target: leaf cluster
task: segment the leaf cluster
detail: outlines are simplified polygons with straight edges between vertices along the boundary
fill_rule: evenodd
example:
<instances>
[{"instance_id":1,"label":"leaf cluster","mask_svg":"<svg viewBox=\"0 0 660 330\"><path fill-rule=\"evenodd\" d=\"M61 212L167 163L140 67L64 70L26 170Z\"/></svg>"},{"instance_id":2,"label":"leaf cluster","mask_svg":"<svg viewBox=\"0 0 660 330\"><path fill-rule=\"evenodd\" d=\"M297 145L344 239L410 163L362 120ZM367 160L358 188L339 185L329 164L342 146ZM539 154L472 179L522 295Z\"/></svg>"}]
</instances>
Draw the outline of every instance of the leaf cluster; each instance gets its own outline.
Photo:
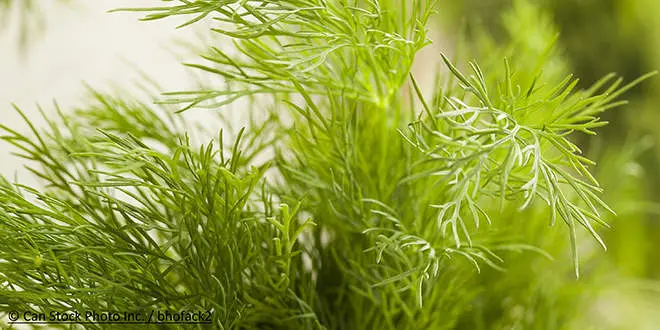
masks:
<instances>
[{"instance_id":1,"label":"leaf cluster","mask_svg":"<svg viewBox=\"0 0 660 330\"><path fill-rule=\"evenodd\" d=\"M3 178L0 196L1 235L0 304L16 309L44 312L69 308L80 311L127 310L149 313L154 309L169 310L212 311L214 325L221 328L247 328L274 323L289 327L315 325L313 318L284 320L310 312L303 299L295 293L309 283L309 274L300 265L298 236L311 222L298 223L297 208L291 209L285 203L278 207L264 190L263 175L268 166L248 167L240 158L241 135L227 150L221 132L216 140L194 147L188 136L174 128L185 126L172 116L139 103L131 103L95 92L96 104L50 121L51 127L44 132L31 127L31 138L2 125L2 139L14 145L19 155L37 166L27 168L46 183L45 190L10 184ZM97 130L90 130L88 120L96 125Z\"/></svg>"}]
</instances>

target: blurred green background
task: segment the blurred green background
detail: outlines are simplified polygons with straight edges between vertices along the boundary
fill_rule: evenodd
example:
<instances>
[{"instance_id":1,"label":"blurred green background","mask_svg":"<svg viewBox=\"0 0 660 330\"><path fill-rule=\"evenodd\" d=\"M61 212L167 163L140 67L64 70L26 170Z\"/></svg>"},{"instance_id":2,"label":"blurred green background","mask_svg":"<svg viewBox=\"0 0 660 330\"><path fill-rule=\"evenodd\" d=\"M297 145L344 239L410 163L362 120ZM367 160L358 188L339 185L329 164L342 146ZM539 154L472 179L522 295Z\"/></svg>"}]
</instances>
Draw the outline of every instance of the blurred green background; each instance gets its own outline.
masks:
<instances>
[{"instance_id":1,"label":"blurred green background","mask_svg":"<svg viewBox=\"0 0 660 330\"><path fill-rule=\"evenodd\" d=\"M601 230L608 247L608 252L588 262L590 273L583 281L597 282L594 277L628 279L624 282L607 280L595 286L592 296L602 296L594 308L598 311L592 317L600 320L601 324L588 321L580 327L599 329L608 324L607 328L624 329L659 329L658 316L660 309L657 282L660 278L660 264L657 252L660 247L660 80L656 76L626 94L623 98L629 101L628 105L603 113L603 119L611 123L598 131L598 136L575 136L582 150L598 164L594 171L605 192L605 199L618 214L607 220L613 228ZM558 33L556 48L559 61L565 63L567 71L580 79L580 86L586 88L605 75L612 72L630 81L646 73L660 69L660 0L539 0L525 2L539 9ZM494 40L495 44L504 45L511 42L511 25L519 25L514 33L519 35L530 34L520 15L514 16L515 22L500 19L524 1L498 0L465 0L456 2L440 1L449 9L440 11L440 27L444 35L454 35L464 29L474 45L485 34ZM576 300L574 308L583 308Z\"/></svg>"},{"instance_id":2,"label":"blurred green background","mask_svg":"<svg viewBox=\"0 0 660 330\"><path fill-rule=\"evenodd\" d=\"M630 102L626 106L604 113L603 118L611 123L598 131L599 135L595 137L576 136L583 150L598 163L597 171L599 179L605 190L608 202L613 204L619 213L613 223L613 229L605 232L610 250L608 255L617 271L630 276L660 279L660 264L656 252L660 247L660 142L660 81L655 77L629 92L623 97ZM559 54L568 65L568 72L579 78L581 87L586 88L611 71L629 81L660 68L660 21L656 18L660 12L660 2L653 0L544 0L529 2L543 10L551 19L559 33L557 47ZM497 42L504 44L509 41L501 17L515 4L509 0L465 0L446 3L451 10L440 11L441 27L445 34L459 33L459 26L469 31L479 30L478 34L487 33Z\"/></svg>"}]
</instances>

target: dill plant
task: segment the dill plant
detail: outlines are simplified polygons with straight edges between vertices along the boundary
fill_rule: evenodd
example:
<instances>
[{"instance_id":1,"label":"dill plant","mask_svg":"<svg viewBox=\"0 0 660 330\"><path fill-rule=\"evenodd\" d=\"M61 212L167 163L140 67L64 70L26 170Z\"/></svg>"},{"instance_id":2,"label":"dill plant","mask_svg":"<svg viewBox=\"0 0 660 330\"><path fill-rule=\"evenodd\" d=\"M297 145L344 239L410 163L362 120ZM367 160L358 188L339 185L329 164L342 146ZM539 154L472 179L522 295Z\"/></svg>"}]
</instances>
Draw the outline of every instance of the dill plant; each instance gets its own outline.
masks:
<instances>
[{"instance_id":1,"label":"dill plant","mask_svg":"<svg viewBox=\"0 0 660 330\"><path fill-rule=\"evenodd\" d=\"M575 281L581 261L593 261L598 255L577 256L580 248L596 242L605 247L598 231L612 211L600 197L602 189L588 168L594 165L572 141L575 133L591 134L606 123L598 119L601 112L625 104L617 98L648 76L624 85L610 74L587 90L579 90L558 53L553 50L554 28L540 8L518 0L503 18L510 42L499 46L482 31L475 31L474 44L459 46L454 60L437 54L448 70L439 70L433 94L425 96L411 72L416 53L430 44L427 30L435 10L443 6L433 1L372 0L368 1L303 0L263 1L164 1L162 7L123 9L146 13L145 21L182 15L191 18L182 25L209 24L213 32L232 42L233 49L211 44L200 60L187 66L224 80L226 85L166 93L154 106L91 90L92 102L71 113L59 110L46 129L36 129L25 116L30 135L2 125L2 139L14 145L18 155L30 161L29 171L46 182L43 190L3 180L0 190L0 309L48 310L213 310L213 327L225 329L319 329L572 328L583 322L579 307L587 303L595 283ZM208 108L219 111L238 100L246 101L244 111L262 116L228 139L222 132L203 144L191 142L193 131L172 109ZM109 328L109 324L85 324L91 328ZM460 60L476 56L476 63Z\"/></svg>"}]
</instances>

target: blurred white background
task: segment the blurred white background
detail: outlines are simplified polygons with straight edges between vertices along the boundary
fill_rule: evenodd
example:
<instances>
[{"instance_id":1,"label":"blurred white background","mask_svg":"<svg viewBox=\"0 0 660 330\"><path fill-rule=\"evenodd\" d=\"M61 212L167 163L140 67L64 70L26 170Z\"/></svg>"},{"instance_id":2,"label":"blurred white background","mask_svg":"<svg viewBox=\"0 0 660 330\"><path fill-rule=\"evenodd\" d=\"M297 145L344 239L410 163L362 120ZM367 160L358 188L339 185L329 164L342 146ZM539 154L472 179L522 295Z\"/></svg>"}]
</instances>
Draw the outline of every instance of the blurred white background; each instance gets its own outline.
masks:
<instances>
[{"instance_id":1,"label":"blurred white background","mask_svg":"<svg viewBox=\"0 0 660 330\"><path fill-rule=\"evenodd\" d=\"M37 0L45 22L45 28L40 33L31 37L27 49L23 52L19 51L18 24L14 17L0 26L5 25L0 32L0 123L24 132L26 127L18 115L11 107L11 103L17 104L37 126L43 125L44 121L37 109L36 104L40 104L46 111L54 111L53 100L65 109L83 103L85 94L85 83L93 87L102 89L111 85L129 86L139 79L140 73L134 68L138 68L161 85L163 90L180 90L190 85L193 81L177 56L176 41L193 41L197 39L194 27L178 30L174 29L180 21L173 19L145 22L138 21L142 14L124 12L108 13L108 10L125 7L139 7L163 4L158 0L96 0L92 1L74 0L64 4L51 0ZM33 183L29 176L23 175L21 159L10 155L11 147L6 143L0 143L0 173L11 179L17 172L22 183ZM196 112L194 116L204 116L203 112Z\"/></svg>"}]
</instances>

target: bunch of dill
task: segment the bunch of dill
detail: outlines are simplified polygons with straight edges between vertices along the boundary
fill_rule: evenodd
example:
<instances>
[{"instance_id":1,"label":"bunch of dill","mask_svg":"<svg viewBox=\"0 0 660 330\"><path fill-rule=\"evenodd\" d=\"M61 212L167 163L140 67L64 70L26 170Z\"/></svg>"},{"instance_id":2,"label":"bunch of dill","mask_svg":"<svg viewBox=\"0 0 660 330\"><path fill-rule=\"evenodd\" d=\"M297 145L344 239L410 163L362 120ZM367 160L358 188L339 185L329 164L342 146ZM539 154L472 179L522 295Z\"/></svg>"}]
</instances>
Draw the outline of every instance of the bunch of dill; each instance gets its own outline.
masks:
<instances>
[{"instance_id":1,"label":"bunch of dill","mask_svg":"<svg viewBox=\"0 0 660 330\"><path fill-rule=\"evenodd\" d=\"M617 97L649 76L642 77L626 85L609 74L588 90L579 90L553 46L555 30L540 8L519 0L503 18L510 42L502 47L478 31L474 44L457 48L453 59L437 54L447 70L438 70L432 95L425 95L411 71L417 53L431 43L427 31L435 10L443 7L434 1L401 0L180 0L163 2L163 7L126 9L147 12L145 21L183 15L191 17L183 26L209 23L213 32L231 41L232 49L210 44L199 62L187 66L223 79L227 84L169 93L155 106L91 90L93 100L86 107L48 117L49 127L37 130L24 115L30 134L0 125L3 140L14 145L17 154L30 162L28 169L46 183L43 189L0 180L0 310L57 310L149 311L212 311L212 326L223 329L337 329L554 328L582 323L581 314L571 307L587 298L590 285L569 280L578 275L580 246L596 241L606 247L598 232L611 208L600 198L601 188L589 169L595 163L581 154L572 133L592 134L605 123L597 117L604 111L624 104ZM191 142L192 129L167 106L176 103L180 110L205 107L217 112L238 100L246 101L244 111L261 115L233 136L222 133L202 145ZM88 323L87 328L112 328L110 324ZM566 225L548 227L558 221Z\"/></svg>"}]
</instances>

